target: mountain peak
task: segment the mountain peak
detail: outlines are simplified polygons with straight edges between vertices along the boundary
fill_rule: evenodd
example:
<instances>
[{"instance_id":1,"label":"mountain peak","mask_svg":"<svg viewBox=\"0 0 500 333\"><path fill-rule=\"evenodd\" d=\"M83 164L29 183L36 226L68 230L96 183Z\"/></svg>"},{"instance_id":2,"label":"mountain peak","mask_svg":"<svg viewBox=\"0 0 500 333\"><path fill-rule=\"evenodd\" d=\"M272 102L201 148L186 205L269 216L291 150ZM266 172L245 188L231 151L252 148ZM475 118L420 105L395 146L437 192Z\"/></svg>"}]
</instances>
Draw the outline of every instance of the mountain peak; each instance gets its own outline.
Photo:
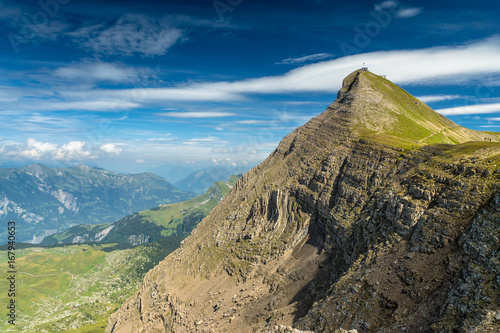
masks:
<instances>
[{"instance_id":1,"label":"mountain peak","mask_svg":"<svg viewBox=\"0 0 500 333\"><path fill-rule=\"evenodd\" d=\"M460 126L438 113L400 87L383 77L363 69L350 73L344 80L335 102L325 111L331 113L342 113L352 124L352 130L361 137L381 143L403 147L408 147L417 144L441 143L456 144L471 141L481 141L488 138L498 142L499 137L496 135L470 130Z\"/></svg>"},{"instance_id":2,"label":"mountain peak","mask_svg":"<svg viewBox=\"0 0 500 333\"><path fill-rule=\"evenodd\" d=\"M366 72L365 70L361 69L360 69L353 72L344 78L343 82L342 83L342 87L339 91L337 97L337 99L341 99L352 89L354 84L357 80L359 75L364 72Z\"/></svg>"},{"instance_id":3,"label":"mountain peak","mask_svg":"<svg viewBox=\"0 0 500 333\"><path fill-rule=\"evenodd\" d=\"M346 77L337 99L321 114L286 136L268 158L241 178L222 201L197 227L178 249L147 274L139 292L128 300L108 321L106 333L147 331L170 332L217 331L266 332L281 324L318 332L331 332L342 327L368 332L421 331L421 327L433 327L435 331L450 331L454 328L476 329L490 307L497 310L499 282L480 272L500 271L491 254L500 247L498 223L500 208L500 154L500 144L482 141L461 145L423 145L434 142L460 143L491 134L467 130L455 124L386 79L367 71L357 71ZM465 166L456 156L474 158L474 163ZM463 276L480 276L465 287ZM403 150L400 146L411 146L417 149ZM480 295L491 295L487 302Z\"/></svg>"}]
</instances>

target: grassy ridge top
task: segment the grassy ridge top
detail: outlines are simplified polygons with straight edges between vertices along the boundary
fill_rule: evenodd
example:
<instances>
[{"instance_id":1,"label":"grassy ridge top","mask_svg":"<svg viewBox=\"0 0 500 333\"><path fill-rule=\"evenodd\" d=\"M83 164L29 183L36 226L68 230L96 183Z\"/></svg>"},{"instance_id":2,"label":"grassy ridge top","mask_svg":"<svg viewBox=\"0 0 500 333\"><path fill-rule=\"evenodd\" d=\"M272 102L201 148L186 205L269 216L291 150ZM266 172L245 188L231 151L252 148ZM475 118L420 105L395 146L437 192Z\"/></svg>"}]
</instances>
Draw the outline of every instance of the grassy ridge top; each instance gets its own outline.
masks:
<instances>
[{"instance_id":1,"label":"grassy ridge top","mask_svg":"<svg viewBox=\"0 0 500 333\"><path fill-rule=\"evenodd\" d=\"M356 130L365 138L377 142L393 146L397 146L406 148L414 146L436 143L457 144L473 141L500 141L500 133L474 131L460 126L435 111L427 105L398 86L386 79L370 72L356 71L345 79L349 82L344 82L344 90L343 95L353 97L357 118L357 125Z\"/></svg>"}]
</instances>

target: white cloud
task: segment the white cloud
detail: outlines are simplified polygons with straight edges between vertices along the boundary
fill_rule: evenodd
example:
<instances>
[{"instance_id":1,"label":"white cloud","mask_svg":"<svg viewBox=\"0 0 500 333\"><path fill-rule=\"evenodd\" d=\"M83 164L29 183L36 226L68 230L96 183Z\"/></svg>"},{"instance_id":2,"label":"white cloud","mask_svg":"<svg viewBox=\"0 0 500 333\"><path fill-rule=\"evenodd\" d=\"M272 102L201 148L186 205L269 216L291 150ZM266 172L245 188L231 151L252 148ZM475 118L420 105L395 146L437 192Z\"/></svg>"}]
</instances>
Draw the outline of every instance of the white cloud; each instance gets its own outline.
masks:
<instances>
[{"instance_id":1,"label":"white cloud","mask_svg":"<svg viewBox=\"0 0 500 333\"><path fill-rule=\"evenodd\" d=\"M408 18L413 17L418 15L422 12L422 8L418 8L414 7L416 8L407 8L399 10L396 14L396 17L399 18Z\"/></svg>"},{"instance_id":2,"label":"white cloud","mask_svg":"<svg viewBox=\"0 0 500 333\"><path fill-rule=\"evenodd\" d=\"M174 140L173 138L159 137L156 137L147 139L149 141L170 141Z\"/></svg>"},{"instance_id":3,"label":"white cloud","mask_svg":"<svg viewBox=\"0 0 500 333\"><path fill-rule=\"evenodd\" d=\"M82 163L90 159L95 159L101 156L110 155L120 155L122 149L115 144L110 143L92 147L85 141L71 141L59 145L55 143L40 141L30 137L26 142L0 141L0 153L11 160L18 160L31 161L35 160L50 161L55 161L59 162L64 161L78 162Z\"/></svg>"},{"instance_id":4,"label":"white cloud","mask_svg":"<svg viewBox=\"0 0 500 333\"><path fill-rule=\"evenodd\" d=\"M298 105L309 105L318 104L322 104L321 102L317 101L283 101L282 104L287 105L297 106Z\"/></svg>"},{"instance_id":5,"label":"white cloud","mask_svg":"<svg viewBox=\"0 0 500 333\"><path fill-rule=\"evenodd\" d=\"M75 64L68 66L58 68L54 70L54 75L60 78L72 80L97 81L126 81L137 77L136 69L117 64L102 62L82 62L84 63Z\"/></svg>"},{"instance_id":6,"label":"white cloud","mask_svg":"<svg viewBox=\"0 0 500 333\"><path fill-rule=\"evenodd\" d=\"M60 111L71 110L94 111L106 111L123 110L127 109L136 108L140 106L140 104L133 102L123 100L113 99L108 100L101 100L81 101L59 102L53 102L41 103L30 107L39 110Z\"/></svg>"},{"instance_id":7,"label":"white cloud","mask_svg":"<svg viewBox=\"0 0 500 333\"><path fill-rule=\"evenodd\" d=\"M399 2L399 1L388 0L377 4L374 6L377 11L380 11L386 9L394 9L398 7L400 3Z\"/></svg>"},{"instance_id":8,"label":"white cloud","mask_svg":"<svg viewBox=\"0 0 500 333\"><path fill-rule=\"evenodd\" d=\"M136 163L142 164L146 162L145 161L144 159L136 159L136 161L135 159Z\"/></svg>"},{"instance_id":9,"label":"white cloud","mask_svg":"<svg viewBox=\"0 0 500 333\"><path fill-rule=\"evenodd\" d=\"M38 160L54 153L57 151L57 145L55 144L45 142L41 142L33 138L29 138L26 142L24 148L20 152L20 156L24 158Z\"/></svg>"},{"instance_id":10,"label":"white cloud","mask_svg":"<svg viewBox=\"0 0 500 333\"><path fill-rule=\"evenodd\" d=\"M147 104L149 106L169 101L240 101L248 99L249 94L283 94L303 92L312 92L335 93L340 89L343 78L366 62L371 72L387 75L388 79L398 84L415 85L419 84L430 85L447 84L451 85L466 84L479 80L483 82L486 73L496 75L500 74L500 36L481 41L462 45L411 50L381 51L342 57L337 59L310 64L291 70L281 75L255 78L236 81L205 82L180 85L176 87L123 89L95 89L58 91L63 101L47 98L38 102L19 106L29 110L70 110L111 111L138 108ZM204 112L200 111L184 112L179 111L159 113L163 117L190 119L191 118L213 118L235 116L234 112L213 110ZM110 66L110 71L102 77L117 78L125 74L120 72L118 67L115 72ZM71 70L61 73L67 76L82 74Z\"/></svg>"},{"instance_id":11,"label":"white cloud","mask_svg":"<svg viewBox=\"0 0 500 333\"><path fill-rule=\"evenodd\" d=\"M209 83L205 84L194 84L190 86L167 88L141 88L118 90L110 90L97 92L99 95L106 96L116 96L119 98L130 98L133 96L138 96L141 100L156 101L236 101L246 99L241 94L230 92L232 91L217 90L217 87Z\"/></svg>"},{"instance_id":12,"label":"white cloud","mask_svg":"<svg viewBox=\"0 0 500 333\"><path fill-rule=\"evenodd\" d=\"M7 103L16 102L18 101L21 94L19 93L21 93L19 88L10 87L6 86L0 86L0 103Z\"/></svg>"},{"instance_id":13,"label":"white cloud","mask_svg":"<svg viewBox=\"0 0 500 333\"><path fill-rule=\"evenodd\" d=\"M94 155L86 148L87 143L84 141L70 141L69 143L63 144L61 148L59 148L54 157L54 159L59 160L83 160L90 159L98 157Z\"/></svg>"},{"instance_id":14,"label":"white cloud","mask_svg":"<svg viewBox=\"0 0 500 333\"><path fill-rule=\"evenodd\" d=\"M390 80L399 84L464 84L473 79L481 79L485 73L500 73L500 62L496 60L500 57L500 36L479 42L464 45L447 47L436 47L424 49L391 51L382 51L349 56L307 65L292 70L282 75L256 78L230 82L226 81L203 83L197 83L181 87L167 88L149 88L118 90L104 90L96 93L102 96L121 98L135 94L147 97L148 100L178 100L196 101L203 100L216 101L239 100L245 99L245 94L275 94L305 92L327 92L334 93L340 89L343 78L366 62L372 72L387 75ZM169 116L177 116L181 117L182 113L171 112ZM202 112L190 114L194 117L202 116ZM186 117L191 116L187 112Z\"/></svg>"},{"instance_id":15,"label":"white cloud","mask_svg":"<svg viewBox=\"0 0 500 333\"><path fill-rule=\"evenodd\" d=\"M493 104L485 104L473 105L458 107L448 108L436 110L438 112L446 116L458 115L479 114L496 113L500 113L500 103L495 103Z\"/></svg>"},{"instance_id":16,"label":"white cloud","mask_svg":"<svg viewBox=\"0 0 500 333\"><path fill-rule=\"evenodd\" d=\"M458 95L428 95L426 96L418 96L417 98L423 102L426 103L430 103L435 102L452 100L464 98L464 96Z\"/></svg>"},{"instance_id":17,"label":"white cloud","mask_svg":"<svg viewBox=\"0 0 500 333\"><path fill-rule=\"evenodd\" d=\"M2 146L6 156L9 156L13 158L31 160L48 160L52 159L57 160L83 160L97 157L86 148L86 142L82 141L71 141L64 144L59 148L57 144L39 141L33 138L29 138L25 143L20 143L10 142Z\"/></svg>"},{"instance_id":18,"label":"white cloud","mask_svg":"<svg viewBox=\"0 0 500 333\"><path fill-rule=\"evenodd\" d=\"M98 53L112 55L116 54L127 55L140 54L147 57L162 55L182 37L182 30L171 27L164 21L159 21L153 18L142 15L134 14L128 14L120 18L112 27L106 27L102 24L82 28L69 34L74 40L85 48L89 48Z\"/></svg>"},{"instance_id":19,"label":"white cloud","mask_svg":"<svg viewBox=\"0 0 500 333\"><path fill-rule=\"evenodd\" d=\"M212 163L213 163L216 165L235 166L238 164L231 159L232 158L226 157L219 157L215 158L215 157L211 159Z\"/></svg>"},{"instance_id":20,"label":"white cloud","mask_svg":"<svg viewBox=\"0 0 500 333\"><path fill-rule=\"evenodd\" d=\"M99 147L100 150L108 154L112 154L119 155L122 151L123 150L115 145L116 144L106 143L108 144L104 144Z\"/></svg>"},{"instance_id":21,"label":"white cloud","mask_svg":"<svg viewBox=\"0 0 500 333\"><path fill-rule=\"evenodd\" d=\"M402 7L400 1L387 0L377 4L374 7L376 11L388 10L398 18L408 18L416 16L420 14L424 9L417 7L410 7L406 6Z\"/></svg>"},{"instance_id":22,"label":"white cloud","mask_svg":"<svg viewBox=\"0 0 500 333\"><path fill-rule=\"evenodd\" d=\"M224 117L235 116L236 114L228 112L169 112L167 113L158 113L158 115L166 117L181 118L186 118L190 119L195 118L213 118Z\"/></svg>"},{"instance_id":23,"label":"white cloud","mask_svg":"<svg viewBox=\"0 0 500 333\"><path fill-rule=\"evenodd\" d=\"M232 152L232 150L226 147L220 147L212 149L212 152L219 154L228 154Z\"/></svg>"},{"instance_id":24,"label":"white cloud","mask_svg":"<svg viewBox=\"0 0 500 333\"><path fill-rule=\"evenodd\" d=\"M190 140L190 141L201 142L219 142L220 140L219 138L211 136L204 138L195 138Z\"/></svg>"},{"instance_id":25,"label":"white cloud","mask_svg":"<svg viewBox=\"0 0 500 333\"><path fill-rule=\"evenodd\" d=\"M295 58L287 58L277 63L278 64L297 64L322 60L333 57L333 55L328 53L316 53L318 54L314 54L306 56Z\"/></svg>"},{"instance_id":26,"label":"white cloud","mask_svg":"<svg viewBox=\"0 0 500 333\"><path fill-rule=\"evenodd\" d=\"M217 143L221 144L222 143L229 143L226 141L222 140L219 138L211 136L207 136L209 137L201 138L193 138L187 141L184 141L183 144L188 145L199 144L208 143L212 144Z\"/></svg>"},{"instance_id":27,"label":"white cloud","mask_svg":"<svg viewBox=\"0 0 500 333\"><path fill-rule=\"evenodd\" d=\"M274 122L273 121L265 120L264 120L243 120L239 121L234 122L238 124L249 125L267 124Z\"/></svg>"}]
</instances>

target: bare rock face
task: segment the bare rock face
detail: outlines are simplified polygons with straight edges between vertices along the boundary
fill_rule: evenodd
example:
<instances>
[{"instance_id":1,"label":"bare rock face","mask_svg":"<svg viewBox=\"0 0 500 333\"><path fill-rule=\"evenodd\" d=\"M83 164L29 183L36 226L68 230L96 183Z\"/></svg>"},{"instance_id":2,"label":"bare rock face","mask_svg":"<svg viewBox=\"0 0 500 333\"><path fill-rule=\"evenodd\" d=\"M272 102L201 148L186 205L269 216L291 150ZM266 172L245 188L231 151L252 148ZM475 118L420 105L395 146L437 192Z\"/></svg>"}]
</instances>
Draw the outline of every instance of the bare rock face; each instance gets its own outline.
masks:
<instances>
[{"instance_id":1,"label":"bare rock face","mask_svg":"<svg viewBox=\"0 0 500 333\"><path fill-rule=\"evenodd\" d=\"M289 326L284 325L280 325L274 327L265 333L315 333L311 331L303 331L296 329L293 328Z\"/></svg>"},{"instance_id":2,"label":"bare rock face","mask_svg":"<svg viewBox=\"0 0 500 333\"><path fill-rule=\"evenodd\" d=\"M139 292L128 300L108 321L106 332L282 332L306 331L321 332L468 332L475 329L492 332L499 329L500 251L500 145L498 136L464 129L438 114L392 83L369 72L358 71L347 77L336 101L323 113L287 136L264 162L243 176L232 190L179 248L148 273Z\"/></svg>"}]
</instances>

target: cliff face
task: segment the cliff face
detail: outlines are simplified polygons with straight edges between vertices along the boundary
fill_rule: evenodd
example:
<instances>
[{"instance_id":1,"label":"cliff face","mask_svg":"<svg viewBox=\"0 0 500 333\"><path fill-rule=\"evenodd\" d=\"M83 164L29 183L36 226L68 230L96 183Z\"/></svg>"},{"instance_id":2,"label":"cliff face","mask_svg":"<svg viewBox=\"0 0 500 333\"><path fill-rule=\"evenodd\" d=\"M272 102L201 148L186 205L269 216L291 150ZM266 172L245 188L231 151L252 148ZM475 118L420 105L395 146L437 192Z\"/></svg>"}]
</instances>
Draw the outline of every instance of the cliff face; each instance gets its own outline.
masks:
<instances>
[{"instance_id":1,"label":"cliff face","mask_svg":"<svg viewBox=\"0 0 500 333\"><path fill-rule=\"evenodd\" d=\"M500 145L498 136L464 129L438 114L390 82L368 72L357 71L347 77L336 101L323 113L289 134L263 163L246 174L176 252L169 256L147 275L139 292L131 298L109 319L106 332L237 332L268 331L279 324L317 332L333 332L341 327L366 332L437 332L468 331L478 327L492 332L499 329L500 251Z\"/></svg>"}]
</instances>

